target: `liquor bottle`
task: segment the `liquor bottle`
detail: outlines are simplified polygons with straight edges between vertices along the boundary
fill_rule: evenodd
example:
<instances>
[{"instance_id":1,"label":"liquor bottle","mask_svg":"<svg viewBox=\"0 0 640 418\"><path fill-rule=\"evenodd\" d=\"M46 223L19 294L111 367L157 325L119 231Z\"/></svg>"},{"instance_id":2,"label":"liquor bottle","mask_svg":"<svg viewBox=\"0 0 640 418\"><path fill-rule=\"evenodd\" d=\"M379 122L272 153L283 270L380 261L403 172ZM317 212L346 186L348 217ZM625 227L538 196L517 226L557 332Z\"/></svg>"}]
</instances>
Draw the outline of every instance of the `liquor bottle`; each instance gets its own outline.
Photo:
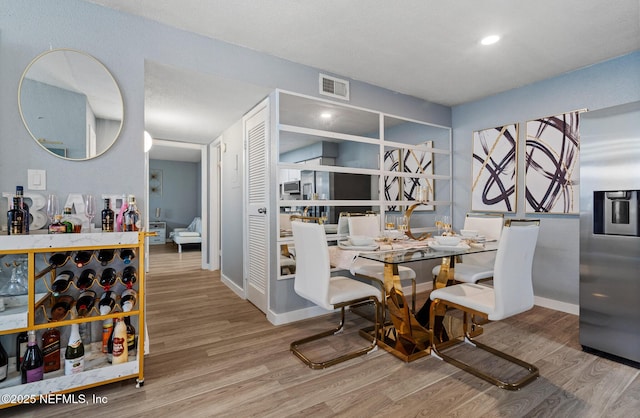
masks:
<instances>
[{"instance_id":1,"label":"liquor bottle","mask_svg":"<svg viewBox=\"0 0 640 418\"><path fill-rule=\"evenodd\" d=\"M84 346L81 340L78 323L71 324L71 331L68 344L65 351L65 367L64 371L65 375L70 375L82 372L84 368Z\"/></svg>"},{"instance_id":2,"label":"liquor bottle","mask_svg":"<svg viewBox=\"0 0 640 418\"><path fill-rule=\"evenodd\" d=\"M127 312L131 311L135 307L137 300L137 293L134 289L128 288L123 291L120 302L121 306L123 312Z\"/></svg>"},{"instance_id":3,"label":"liquor bottle","mask_svg":"<svg viewBox=\"0 0 640 418\"><path fill-rule=\"evenodd\" d=\"M70 207L65 207L63 212L62 223L66 225L66 233L80 233L82 229L82 220L72 214Z\"/></svg>"},{"instance_id":4,"label":"liquor bottle","mask_svg":"<svg viewBox=\"0 0 640 418\"><path fill-rule=\"evenodd\" d=\"M72 296L68 295L61 295L55 299L54 304L51 309L51 321L59 321L65 318L68 312L74 304L74 300Z\"/></svg>"},{"instance_id":5,"label":"liquor bottle","mask_svg":"<svg viewBox=\"0 0 640 418\"><path fill-rule=\"evenodd\" d=\"M16 340L16 371L20 372L22 363L24 359L24 355L26 351L28 342L28 337L27 332L22 332L17 335Z\"/></svg>"},{"instance_id":6,"label":"liquor bottle","mask_svg":"<svg viewBox=\"0 0 640 418\"><path fill-rule=\"evenodd\" d=\"M80 317L84 317L88 315L95 304L96 294L93 290L87 289L80 294L76 304L77 308L77 312Z\"/></svg>"},{"instance_id":7,"label":"liquor bottle","mask_svg":"<svg viewBox=\"0 0 640 418\"><path fill-rule=\"evenodd\" d=\"M8 361L9 359L8 355L1 342L0 343L0 382L5 381L8 375Z\"/></svg>"},{"instance_id":8,"label":"liquor bottle","mask_svg":"<svg viewBox=\"0 0 640 418\"><path fill-rule=\"evenodd\" d=\"M126 288L130 288L136 283L137 279L137 272L135 267L131 266L128 266L124 268L122 275L122 282L128 287Z\"/></svg>"},{"instance_id":9,"label":"liquor bottle","mask_svg":"<svg viewBox=\"0 0 640 418\"><path fill-rule=\"evenodd\" d=\"M124 214L124 218L123 223L124 231L137 231L141 229L141 223L140 214L137 208L136 204L136 200L134 195L128 195L128 206L127 210Z\"/></svg>"},{"instance_id":10,"label":"liquor bottle","mask_svg":"<svg viewBox=\"0 0 640 418\"><path fill-rule=\"evenodd\" d=\"M91 251L78 251L74 257L74 261L78 268L82 268L90 262L93 252Z\"/></svg>"},{"instance_id":11,"label":"liquor bottle","mask_svg":"<svg viewBox=\"0 0 640 418\"><path fill-rule=\"evenodd\" d=\"M131 324L131 320L129 316L125 317L124 316L124 320L127 332L127 341L128 357L132 357L136 355L137 341L136 331L135 327Z\"/></svg>"},{"instance_id":12,"label":"liquor bottle","mask_svg":"<svg viewBox=\"0 0 640 418\"><path fill-rule=\"evenodd\" d=\"M60 369L60 332L54 328L50 328L42 334L42 342L44 361L44 373L55 371Z\"/></svg>"},{"instance_id":13,"label":"liquor bottle","mask_svg":"<svg viewBox=\"0 0 640 418\"><path fill-rule=\"evenodd\" d=\"M116 225L115 227L118 232L124 231L124 213L127 211L128 205L124 195L123 194L122 202L122 206L121 204L120 210L116 218Z\"/></svg>"},{"instance_id":14,"label":"liquor bottle","mask_svg":"<svg viewBox=\"0 0 640 418\"><path fill-rule=\"evenodd\" d=\"M115 250L113 249L101 249L98 251L97 258L99 262L100 262L102 266L105 266L109 264L113 259L115 254Z\"/></svg>"},{"instance_id":15,"label":"liquor bottle","mask_svg":"<svg viewBox=\"0 0 640 418\"><path fill-rule=\"evenodd\" d=\"M134 250L129 248L125 248L120 250L120 257L123 261L123 263L127 265L130 264L133 259L135 259L136 255L135 251Z\"/></svg>"},{"instance_id":16,"label":"liquor bottle","mask_svg":"<svg viewBox=\"0 0 640 418\"><path fill-rule=\"evenodd\" d=\"M28 337L28 343L21 366L22 382L24 384L39 381L43 379L44 367L44 362L42 352L39 347L36 340L36 335L34 330L27 331Z\"/></svg>"},{"instance_id":17,"label":"liquor bottle","mask_svg":"<svg viewBox=\"0 0 640 418\"><path fill-rule=\"evenodd\" d=\"M124 363L128 361L128 355L127 332L126 325L121 318L115 318L114 321L115 323L113 331L112 354L112 364L117 364Z\"/></svg>"},{"instance_id":18,"label":"liquor bottle","mask_svg":"<svg viewBox=\"0 0 640 418\"><path fill-rule=\"evenodd\" d=\"M113 328L113 318L108 318L103 321L102 338L102 352L106 354L109 352L109 344L111 340L112 336Z\"/></svg>"},{"instance_id":19,"label":"liquor bottle","mask_svg":"<svg viewBox=\"0 0 640 418\"><path fill-rule=\"evenodd\" d=\"M29 207L24 201L24 191L23 186L16 186L16 197L19 197L21 203L21 207L24 212L24 220L23 227L25 234L29 234L30 218L30 214Z\"/></svg>"},{"instance_id":20,"label":"liquor bottle","mask_svg":"<svg viewBox=\"0 0 640 418\"><path fill-rule=\"evenodd\" d=\"M16 197L13 197L13 204L11 209L7 212L8 226L8 235L22 235L26 233L24 230L24 224L25 214L23 209L21 209L21 205L20 198Z\"/></svg>"},{"instance_id":21,"label":"liquor bottle","mask_svg":"<svg viewBox=\"0 0 640 418\"><path fill-rule=\"evenodd\" d=\"M52 291L54 296L58 296L62 292L66 291L69 286L69 283L73 280L74 276L73 271L65 270L58 274L55 279L51 286Z\"/></svg>"},{"instance_id":22,"label":"liquor bottle","mask_svg":"<svg viewBox=\"0 0 640 418\"><path fill-rule=\"evenodd\" d=\"M102 225L102 232L114 232L114 212L111 208L110 199L106 198L104 200L104 208L101 213Z\"/></svg>"},{"instance_id":23,"label":"liquor bottle","mask_svg":"<svg viewBox=\"0 0 640 418\"><path fill-rule=\"evenodd\" d=\"M84 269L81 273L77 281L76 285L78 289L83 290L87 289L92 286L97 273L92 269Z\"/></svg>"},{"instance_id":24,"label":"liquor bottle","mask_svg":"<svg viewBox=\"0 0 640 418\"><path fill-rule=\"evenodd\" d=\"M116 270L112 268L105 268L102 273L99 282L101 287L102 286L106 290L110 290L108 289L115 284L117 277Z\"/></svg>"},{"instance_id":25,"label":"liquor bottle","mask_svg":"<svg viewBox=\"0 0 640 418\"><path fill-rule=\"evenodd\" d=\"M101 315L106 315L110 313L113 309L115 305L115 300L116 296L115 292L109 290L104 292L101 297L99 303L99 310Z\"/></svg>"},{"instance_id":26,"label":"liquor bottle","mask_svg":"<svg viewBox=\"0 0 640 418\"><path fill-rule=\"evenodd\" d=\"M54 216L54 222L50 224L48 228L48 232L49 234L53 234L66 233L66 225L62 223L62 215L58 214Z\"/></svg>"}]
</instances>

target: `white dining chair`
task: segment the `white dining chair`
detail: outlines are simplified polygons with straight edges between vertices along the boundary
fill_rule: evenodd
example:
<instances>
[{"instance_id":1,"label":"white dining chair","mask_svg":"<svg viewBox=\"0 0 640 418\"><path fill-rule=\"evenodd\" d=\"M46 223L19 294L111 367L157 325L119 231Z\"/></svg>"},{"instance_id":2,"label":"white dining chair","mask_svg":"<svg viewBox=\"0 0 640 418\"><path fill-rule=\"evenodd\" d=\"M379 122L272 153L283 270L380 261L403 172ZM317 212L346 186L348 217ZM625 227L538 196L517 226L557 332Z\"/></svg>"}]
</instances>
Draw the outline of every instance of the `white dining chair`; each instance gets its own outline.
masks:
<instances>
[{"instance_id":1,"label":"white dining chair","mask_svg":"<svg viewBox=\"0 0 640 418\"><path fill-rule=\"evenodd\" d=\"M379 319L380 305L379 301L380 289L374 286L348 277L338 276L331 277L329 253L324 227L314 223L292 222L293 237L296 254L296 269L294 283L295 292L300 296L327 310L341 309L341 320L338 327L295 341L290 344L290 350L299 358L312 369L322 369L367 353L376 348L379 325ZM345 321L345 308L354 305L360 305L366 303L374 303L375 314L373 340L368 345L323 361L314 361L301 351L301 347L306 344L338 333L343 330Z\"/></svg>"},{"instance_id":2,"label":"white dining chair","mask_svg":"<svg viewBox=\"0 0 640 418\"><path fill-rule=\"evenodd\" d=\"M489 321L498 321L526 311L534 306L534 296L532 284L532 266L539 229L539 220L527 220L526 224L520 221L517 225L505 225L501 235L495 261L493 287L484 284L466 283L457 284L432 291L430 295L431 302L430 315L430 329L434 329L436 313L447 307L455 308L464 311L463 322L464 337L455 339L456 344L464 342L502 358L525 369L527 374L514 381L506 381L452 357L441 351L438 343L432 337L431 350L433 355L493 384L504 389L516 390L533 381L539 374L538 368L533 365L508 354L474 340L470 334L472 323L471 317L477 316ZM450 340L446 346L451 347Z\"/></svg>"},{"instance_id":3,"label":"white dining chair","mask_svg":"<svg viewBox=\"0 0 640 418\"><path fill-rule=\"evenodd\" d=\"M376 214L369 214L365 216L348 216L348 235L361 236L376 238L381 235L381 230L380 215ZM381 263L361 258L356 258L353 263L351 269L353 275L371 278L384 283L384 265ZM415 312L416 294L416 274L414 270L406 266L398 266L398 272L400 281L411 281L412 291L412 312Z\"/></svg>"},{"instance_id":4,"label":"white dining chair","mask_svg":"<svg viewBox=\"0 0 640 418\"><path fill-rule=\"evenodd\" d=\"M493 277L494 253L482 253L462 256L463 263L456 263L454 274L454 282L475 283L484 280L489 280ZM477 231L480 236L484 236L487 241L498 241L502 232L504 220L504 214L467 213L465 220L463 229ZM432 270L433 277L436 278L440 272L441 266L437 265Z\"/></svg>"}]
</instances>

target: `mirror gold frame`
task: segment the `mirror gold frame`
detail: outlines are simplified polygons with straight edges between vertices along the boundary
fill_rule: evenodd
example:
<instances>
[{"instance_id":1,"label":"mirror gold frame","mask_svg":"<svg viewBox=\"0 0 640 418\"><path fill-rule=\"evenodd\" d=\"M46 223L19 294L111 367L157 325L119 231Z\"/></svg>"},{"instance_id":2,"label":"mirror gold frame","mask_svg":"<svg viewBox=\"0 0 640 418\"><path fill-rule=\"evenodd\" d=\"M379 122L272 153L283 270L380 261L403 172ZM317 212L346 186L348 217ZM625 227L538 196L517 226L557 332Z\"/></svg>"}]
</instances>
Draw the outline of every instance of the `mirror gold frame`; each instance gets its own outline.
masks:
<instances>
[{"instance_id":1,"label":"mirror gold frame","mask_svg":"<svg viewBox=\"0 0 640 418\"><path fill-rule=\"evenodd\" d=\"M121 133L124 117L124 108L122 94L116 81L105 65L94 57L84 52L71 49L54 49L45 52L34 58L26 68L20 80L18 91L18 107L23 122L30 135L41 147L51 154L67 160L83 161L102 155L113 145Z\"/></svg>"}]
</instances>

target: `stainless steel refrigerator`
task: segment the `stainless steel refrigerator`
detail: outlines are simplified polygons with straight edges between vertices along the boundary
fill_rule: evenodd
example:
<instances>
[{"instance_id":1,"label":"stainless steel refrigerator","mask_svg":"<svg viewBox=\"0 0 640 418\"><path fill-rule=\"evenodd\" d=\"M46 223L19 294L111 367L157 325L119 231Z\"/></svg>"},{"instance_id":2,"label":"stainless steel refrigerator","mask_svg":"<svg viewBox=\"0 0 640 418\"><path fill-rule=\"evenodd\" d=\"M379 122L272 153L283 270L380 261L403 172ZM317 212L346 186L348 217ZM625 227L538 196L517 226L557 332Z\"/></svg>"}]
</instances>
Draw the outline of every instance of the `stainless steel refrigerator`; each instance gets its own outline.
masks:
<instances>
[{"instance_id":1,"label":"stainless steel refrigerator","mask_svg":"<svg viewBox=\"0 0 640 418\"><path fill-rule=\"evenodd\" d=\"M631 361L640 364L640 131L640 102L584 113L581 119L580 164L580 343L586 350L615 356L618 360Z\"/></svg>"}]
</instances>

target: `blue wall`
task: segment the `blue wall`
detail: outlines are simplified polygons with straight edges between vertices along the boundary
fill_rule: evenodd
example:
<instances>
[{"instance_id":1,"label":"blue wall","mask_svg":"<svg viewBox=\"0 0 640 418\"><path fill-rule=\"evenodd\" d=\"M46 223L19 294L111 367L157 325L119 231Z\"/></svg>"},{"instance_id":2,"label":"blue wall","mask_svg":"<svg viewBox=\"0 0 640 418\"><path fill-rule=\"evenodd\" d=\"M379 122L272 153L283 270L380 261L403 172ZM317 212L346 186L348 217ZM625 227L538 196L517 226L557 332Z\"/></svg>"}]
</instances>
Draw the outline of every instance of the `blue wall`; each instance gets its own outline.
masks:
<instances>
[{"instance_id":1,"label":"blue wall","mask_svg":"<svg viewBox=\"0 0 640 418\"><path fill-rule=\"evenodd\" d=\"M525 215L522 194L524 187L524 174L522 162L524 158L525 121L584 108L596 110L640 100L640 51L631 54L556 77L509 91L470 103L454 107L452 111L454 159L454 226L460 228L466 212L470 210L471 198L471 160L473 131L514 123L520 123L518 154L519 161L517 211L513 216L539 218L543 220L534 263L534 289L536 296L578 305L579 264L579 224L578 215Z\"/></svg>"},{"instance_id":2,"label":"blue wall","mask_svg":"<svg viewBox=\"0 0 640 418\"><path fill-rule=\"evenodd\" d=\"M176 227L185 227L197 216L201 216L201 163L158 160L149 160L149 170L162 170L162 191L161 195L150 193L149 197L150 219L155 220L155 208L161 208L161 216L157 220L167 222L167 235Z\"/></svg>"}]
</instances>

